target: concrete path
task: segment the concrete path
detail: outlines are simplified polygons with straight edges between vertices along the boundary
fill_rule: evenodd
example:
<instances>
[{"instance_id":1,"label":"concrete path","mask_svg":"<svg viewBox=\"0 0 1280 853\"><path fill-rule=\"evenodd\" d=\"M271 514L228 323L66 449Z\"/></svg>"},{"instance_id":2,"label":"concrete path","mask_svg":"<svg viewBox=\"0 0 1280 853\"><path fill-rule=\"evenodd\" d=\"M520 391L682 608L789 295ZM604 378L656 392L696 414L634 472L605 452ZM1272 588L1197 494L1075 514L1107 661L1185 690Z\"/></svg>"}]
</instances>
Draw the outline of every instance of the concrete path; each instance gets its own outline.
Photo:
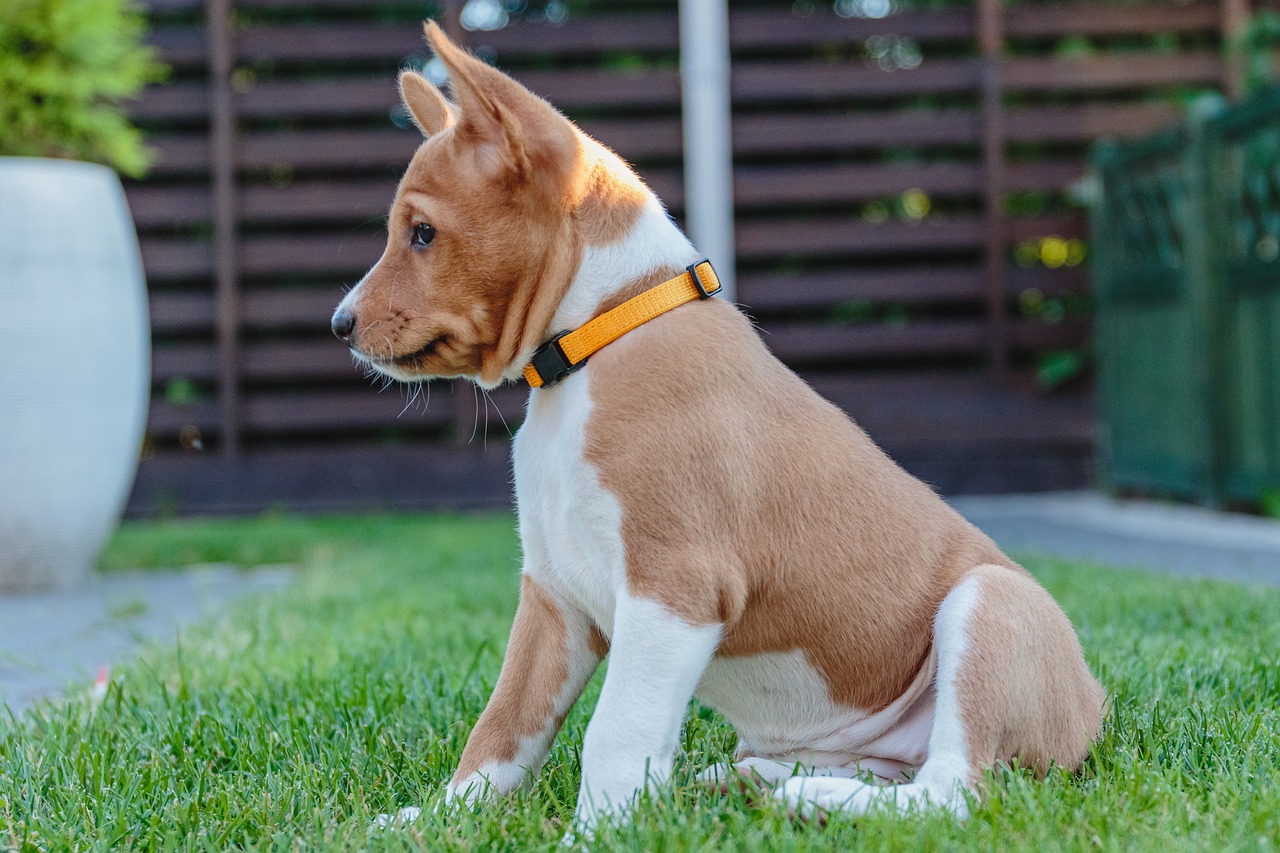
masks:
<instances>
[{"instance_id":1,"label":"concrete path","mask_svg":"<svg viewBox=\"0 0 1280 853\"><path fill-rule=\"evenodd\" d=\"M1054 493L1039 495L973 496L953 498L952 505L1008 551L1088 559L1118 567L1143 568L1183 575L1280 586L1280 521L1149 501L1116 500L1096 493Z\"/></svg>"},{"instance_id":2,"label":"concrete path","mask_svg":"<svg viewBox=\"0 0 1280 853\"><path fill-rule=\"evenodd\" d=\"M87 585L73 590L0 598L0 706L7 704L15 713L41 698L57 696L73 684L84 685L93 680L100 667L116 665L130 658L140 643L149 640L171 641L186 625L219 612L236 599L258 591L282 588L294 574L288 566L261 567L246 571L230 565L204 565L181 570L133 572L95 576Z\"/></svg>"}]
</instances>

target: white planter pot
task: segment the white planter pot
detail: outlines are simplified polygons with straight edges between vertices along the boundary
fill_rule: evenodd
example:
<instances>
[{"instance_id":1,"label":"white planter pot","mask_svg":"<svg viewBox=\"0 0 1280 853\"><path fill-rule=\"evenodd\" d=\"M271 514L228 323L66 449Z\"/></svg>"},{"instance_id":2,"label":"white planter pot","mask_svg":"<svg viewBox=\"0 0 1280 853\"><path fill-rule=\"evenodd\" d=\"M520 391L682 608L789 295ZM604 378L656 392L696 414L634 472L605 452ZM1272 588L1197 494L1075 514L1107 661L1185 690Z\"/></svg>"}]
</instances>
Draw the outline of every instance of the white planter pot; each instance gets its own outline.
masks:
<instances>
[{"instance_id":1,"label":"white planter pot","mask_svg":"<svg viewBox=\"0 0 1280 853\"><path fill-rule=\"evenodd\" d=\"M118 522L136 471L149 397L149 329L146 292L136 234L117 175L108 168L77 162L0 156L0 315L6 319L0 338L0 593L71 585L88 574Z\"/></svg>"}]
</instances>

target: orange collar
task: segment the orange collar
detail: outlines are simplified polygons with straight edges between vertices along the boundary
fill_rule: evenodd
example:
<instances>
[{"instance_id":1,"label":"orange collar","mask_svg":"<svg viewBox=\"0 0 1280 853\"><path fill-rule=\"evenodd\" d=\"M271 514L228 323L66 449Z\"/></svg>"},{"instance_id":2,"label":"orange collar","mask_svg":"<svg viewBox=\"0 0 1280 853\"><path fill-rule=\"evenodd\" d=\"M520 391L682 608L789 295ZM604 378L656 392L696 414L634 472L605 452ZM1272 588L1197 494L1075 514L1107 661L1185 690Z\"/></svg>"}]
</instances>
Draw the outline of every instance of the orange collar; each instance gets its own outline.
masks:
<instances>
[{"instance_id":1,"label":"orange collar","mask_svg":"<svg viewBox=\"0 0 1280 853\"><path fill-rule=\"evenodd\" d=\"M540 346L534 353L530 362L524 369L524 377L533 388L547 387L555 384L582 366L591 355L635 328L674 308L691 301L708 298L720 290L721 285L709 261L704 258L692 264L680 275L645 291L575 330L562 332Z\"/></svg>"}]
</instances>

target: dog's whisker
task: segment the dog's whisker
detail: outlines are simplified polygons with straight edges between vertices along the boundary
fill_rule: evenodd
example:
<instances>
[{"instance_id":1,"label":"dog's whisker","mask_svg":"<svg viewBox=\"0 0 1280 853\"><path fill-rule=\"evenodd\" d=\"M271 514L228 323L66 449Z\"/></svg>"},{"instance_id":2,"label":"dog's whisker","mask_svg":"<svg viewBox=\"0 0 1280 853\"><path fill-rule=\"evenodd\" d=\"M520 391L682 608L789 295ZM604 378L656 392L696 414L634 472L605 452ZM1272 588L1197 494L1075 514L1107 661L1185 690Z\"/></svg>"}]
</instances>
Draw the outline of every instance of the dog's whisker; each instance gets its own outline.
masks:
<instances>
[{"instance_id":1,"label":"dog's whisker","mask_svg":"<svg viewBox=\"0 0 1280 853\"><path fill-rule=\"evenodd\" d=\"M474 409L473 414L473 431L467 444L473 443L478 429L479 421L479 396L476 392L477 385L470 383L473 390Z\"/></svg>"},{"instance_id":2,"label":"dog's whisker","mask_svg":"<svg viewBox=\"0 0 1280 853\"><path fill-rule=\"evenodd\" d=\"M514 434L505 419L497 402L498 401L493 401L487 390L483 392L485 394L486 398L493 402L495 412L497 413L501 422L508 433L509 438L514 438Z\"/></svg>"}]
</instances>

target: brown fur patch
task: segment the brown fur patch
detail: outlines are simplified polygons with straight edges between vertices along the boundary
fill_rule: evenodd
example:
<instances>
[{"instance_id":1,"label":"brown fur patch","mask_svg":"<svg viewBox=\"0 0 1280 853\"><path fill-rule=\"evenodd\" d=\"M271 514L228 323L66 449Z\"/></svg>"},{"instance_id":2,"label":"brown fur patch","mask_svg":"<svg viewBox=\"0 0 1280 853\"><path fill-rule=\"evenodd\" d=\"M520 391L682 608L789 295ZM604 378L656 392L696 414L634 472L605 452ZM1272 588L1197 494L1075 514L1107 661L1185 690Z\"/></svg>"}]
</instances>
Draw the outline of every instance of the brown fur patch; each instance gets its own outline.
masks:
<instances>
[{"instance_id":1,"label":"brown fur patch","mask_svg":"<svg viewBox=\"0 0 1280 853\"><path fill-rule=\"evenodd\" d=\"M684 305L643 326L593 356L589 373L594 407L587 434L587 458L621 503L630 592L662 603L693 624L724 623L720 655L739 656L799 649L827 682L833 701L870 711L883 708L907 689L930 654L933 617L942 599L963 574L983 562L1012 565L986 536L971 526L923 484L900 469L837 408L820 397L769 353L746 318L726 303L714 300Z\"/></svg>"},{"instance_id":2,"label":"brown fur patch","mask_svg":"<svg viewBox=\"0 0 1280 853\"><path fill-rule=\"evenodd\" d=\"M982 565L970 574L980 578L978 600L967 626L968 647L957 676L957 686L970 761L977 773L996 762L1014 760L1043 774L1052 763L1073 771L1080 767L1100 729L1105 693L1085 664L1077 635L1059 605L1024 570Z\"/></svg>"},{"instance_id":3,"label":"brown fur patch","mask_svg":"<svg viewBox=\"0 0 1280 853\"><path fill-rule=\"evenodd\" d=\"M512 762L516 757L520 740L543 732L556 715L555 700L569 676L567 627L559 607L527 574L522 580L521 597L498 682L463 751L454 779L463 779L488 762Z\"/></svg>"}]
</instances>

